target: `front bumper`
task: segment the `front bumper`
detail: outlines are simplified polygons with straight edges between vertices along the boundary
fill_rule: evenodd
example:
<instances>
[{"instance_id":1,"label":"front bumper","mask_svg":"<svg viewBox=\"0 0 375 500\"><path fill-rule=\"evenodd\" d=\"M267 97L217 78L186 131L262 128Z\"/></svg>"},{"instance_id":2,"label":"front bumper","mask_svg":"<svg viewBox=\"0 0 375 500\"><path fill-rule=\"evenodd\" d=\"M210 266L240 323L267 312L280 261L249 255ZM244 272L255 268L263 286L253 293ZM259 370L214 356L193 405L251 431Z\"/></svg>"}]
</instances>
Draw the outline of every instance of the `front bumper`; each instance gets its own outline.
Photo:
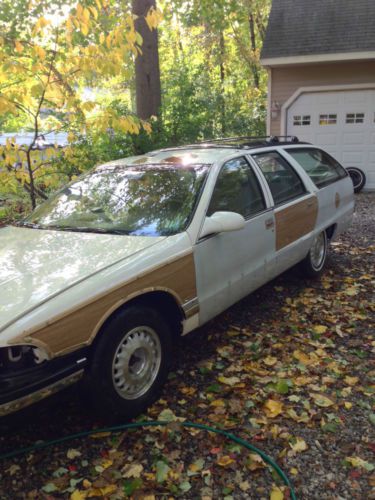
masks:
<instances>
[{"instance_id":1,"label":"front bumper","mask_svg":"<svg viewBox=\"0 0 375 500\"><path fill-rule=\"evenodd\" d=\"M0 373L0 417L19 410L51 395L78 381L83 375L85 366L87 362L86 352L80 351L75 353L48 361L39 366L24 371L9 373Z\"/></svg>"}]
</instances>

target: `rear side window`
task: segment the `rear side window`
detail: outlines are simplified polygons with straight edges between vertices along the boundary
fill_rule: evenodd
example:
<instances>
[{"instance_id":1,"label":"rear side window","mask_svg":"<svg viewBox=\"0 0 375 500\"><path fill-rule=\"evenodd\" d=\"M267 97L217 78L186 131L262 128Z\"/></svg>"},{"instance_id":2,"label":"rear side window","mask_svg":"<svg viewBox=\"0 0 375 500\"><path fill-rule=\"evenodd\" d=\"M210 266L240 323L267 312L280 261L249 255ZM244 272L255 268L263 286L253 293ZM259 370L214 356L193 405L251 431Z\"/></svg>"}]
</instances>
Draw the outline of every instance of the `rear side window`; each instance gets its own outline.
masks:
<instances>
[{"instance_id":1,"label":"rear side window","mask_svg":"<svg viewBox=\"0 0 375 500\"><path fill-rule=\"evenodd\" d=\"M252 156L262 171L268 183L276 206L279 205L302 195L305 194L306 190L300 178L291 165L280 155L276 151L270 152L252 155Z\"/></svg>"},{"instance_id":2,"label":"rear side window","mask_svg":"<svg viewBox=\"0 0 375 500\"><path fill-rule=\"evenodd\" d=\"M346 170L333 158L325 152L319 149L305 148L307 149L285 149L299 164L306 172L317 187L323 187L329 184L347 176Z\"/></svg>"},{"instance_id":3,"label":"rear side window","mask_svg":"<svg viewBox=\"0 0 375 500\"><path fill-rule=\"evenodd\" d=\"M245 158L236 158L225 163L222 168L218 176L209 207L207 215L210 216L217 211L231 211L241 214L244 218L248 218L264 210L266 206L261 188L255 175L252 169Z\"/></svg>"}]
</instances>

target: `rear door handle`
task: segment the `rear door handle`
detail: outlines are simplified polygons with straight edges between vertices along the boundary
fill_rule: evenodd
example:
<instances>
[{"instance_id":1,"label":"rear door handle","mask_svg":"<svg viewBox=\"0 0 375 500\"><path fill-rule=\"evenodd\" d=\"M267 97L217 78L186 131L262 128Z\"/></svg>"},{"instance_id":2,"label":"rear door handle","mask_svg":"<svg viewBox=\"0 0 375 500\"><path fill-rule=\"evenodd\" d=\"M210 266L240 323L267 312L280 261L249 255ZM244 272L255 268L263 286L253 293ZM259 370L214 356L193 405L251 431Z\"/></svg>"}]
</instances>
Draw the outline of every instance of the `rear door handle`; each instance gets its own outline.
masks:
<instances>
[{"instance_id":1,"label":"rear door handle","mask_svg":"<svg viewBox=\"0 0 375 500\"><path fill-rule=\"evenodd\" d=\"M265 221L265 225L266 229L272 229L274 226L274 222L273 218L270 218Z\"/></svg>"}]
</instances>

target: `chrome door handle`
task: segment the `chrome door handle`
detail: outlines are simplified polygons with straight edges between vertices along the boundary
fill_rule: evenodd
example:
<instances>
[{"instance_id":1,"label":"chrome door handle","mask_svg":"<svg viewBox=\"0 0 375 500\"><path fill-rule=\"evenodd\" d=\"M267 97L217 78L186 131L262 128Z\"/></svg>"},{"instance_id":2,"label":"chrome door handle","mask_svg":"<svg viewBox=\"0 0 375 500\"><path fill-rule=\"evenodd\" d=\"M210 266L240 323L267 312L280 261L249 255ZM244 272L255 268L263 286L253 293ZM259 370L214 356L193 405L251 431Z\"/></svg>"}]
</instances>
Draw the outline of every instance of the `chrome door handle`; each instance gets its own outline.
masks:
<instances>
[{"instance_id":1,"label":"chrome door handle","mask_svg":"<svg viewBox=\"0 0 375 500\"><path fill-rule=\"evenodd\" d=\"M270 229L274 227L274 222L273 218L270 218L265 221L265 225L266 229Z\"/></svg>"}]
</instances>

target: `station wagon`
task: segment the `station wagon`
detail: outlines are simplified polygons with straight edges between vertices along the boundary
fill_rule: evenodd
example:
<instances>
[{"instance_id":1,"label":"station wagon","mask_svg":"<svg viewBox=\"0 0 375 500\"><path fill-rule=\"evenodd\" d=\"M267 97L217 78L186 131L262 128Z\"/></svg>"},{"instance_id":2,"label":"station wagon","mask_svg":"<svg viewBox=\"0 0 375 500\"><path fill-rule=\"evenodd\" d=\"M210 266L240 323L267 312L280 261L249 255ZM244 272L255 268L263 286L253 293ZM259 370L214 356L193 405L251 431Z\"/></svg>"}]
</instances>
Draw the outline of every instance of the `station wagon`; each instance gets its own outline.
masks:
<instances>
[{"instance_id":1,"label":"station wagon","mask_svg":"<svg viewBox=\"0 0 375 500\"><path fill-rule=\"evenodd\" d=\"M352 182L344 168L323 150L294 138L233 138L161 150L100 165L70 183L39 206L22 222L0 229L0 416L20 409L82 379L84 390L98 410L123 418L130 418L140 413L157 398L167 377L172 348L178 336L187 334L287 269L298 264L307 276L316 277L324 270L328 244L350 225L354 206Z\"/></svg>"}]
</instances>

